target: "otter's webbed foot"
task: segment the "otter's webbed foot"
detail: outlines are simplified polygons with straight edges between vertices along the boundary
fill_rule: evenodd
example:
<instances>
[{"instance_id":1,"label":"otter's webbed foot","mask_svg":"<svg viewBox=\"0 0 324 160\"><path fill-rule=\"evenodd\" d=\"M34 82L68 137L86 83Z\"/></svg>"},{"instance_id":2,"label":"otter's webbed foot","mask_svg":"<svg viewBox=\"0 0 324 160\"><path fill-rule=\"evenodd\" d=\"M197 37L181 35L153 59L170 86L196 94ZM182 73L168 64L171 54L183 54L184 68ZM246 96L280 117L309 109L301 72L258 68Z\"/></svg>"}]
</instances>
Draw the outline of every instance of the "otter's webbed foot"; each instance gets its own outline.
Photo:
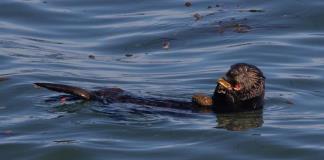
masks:
<instances>
[{"instance_id":1,"label":"otter's webbed foot","mask_svg":"<svg viewBox=\"0 0 324 160\"><path fill-rule=\"evenodd\" d=\"M72 95L73 95L82 99L87 100L91 100L95 97L93 93L92 92L79 87L72 86L60 84L48 83L34 83L34 86L37 88L41 87L42 88L46 88L46 89L58 92L66 93Z\"/></svg>"},{"instance_id":2,"label":"otter's webbed foot","mask_svg":"<svg viewBox=\"0 0 324 160\"><path fill-rule=\"evenodd\" d=\"M201 93L197 93L193 95L192 98L192 102L198 104L200 106L206 107L211 106L213 105L213 101L212 98Z\"/></svg>"}]
</instances>

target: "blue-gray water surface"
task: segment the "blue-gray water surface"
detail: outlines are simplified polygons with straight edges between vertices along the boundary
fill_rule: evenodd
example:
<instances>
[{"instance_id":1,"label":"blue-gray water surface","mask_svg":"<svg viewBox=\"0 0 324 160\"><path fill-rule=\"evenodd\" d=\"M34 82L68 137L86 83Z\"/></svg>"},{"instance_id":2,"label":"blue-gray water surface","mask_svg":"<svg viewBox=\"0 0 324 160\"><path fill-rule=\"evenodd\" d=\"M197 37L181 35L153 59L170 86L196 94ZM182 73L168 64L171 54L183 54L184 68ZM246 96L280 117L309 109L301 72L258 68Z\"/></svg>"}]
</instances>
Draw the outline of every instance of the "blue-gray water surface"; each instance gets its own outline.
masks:
<instances>
[{"instance_id":1,"label":"blue-gray water surface","mask_svg":"<svg viewBox=\"0 0 324 160\"><path fill-rule=\"evenodd\" d=\"M324 89L324 29L323 12L324 2L320 0L291 0L287 1L271 0L192 0L190 4L182 0L1 0L0 5L0 151L1 159L29 160L61 160L152 159L295 159L321 159L324 155ZM128 104L115 104L108 106L94 102L77 102L47 101L61 94L42 89L35 89L32 84L36 82L50 82L70 84L90 89L106 87L120 87L136 95L175 99L190 100L193 93L200 92L212 94L217 78L223 75L230 65L239 62L251 63L262 69L266 77L266 93L263 113L250 113L219 115L212 113L199 113L182 110L160 108Z\"/></svg>"}]
</instances>

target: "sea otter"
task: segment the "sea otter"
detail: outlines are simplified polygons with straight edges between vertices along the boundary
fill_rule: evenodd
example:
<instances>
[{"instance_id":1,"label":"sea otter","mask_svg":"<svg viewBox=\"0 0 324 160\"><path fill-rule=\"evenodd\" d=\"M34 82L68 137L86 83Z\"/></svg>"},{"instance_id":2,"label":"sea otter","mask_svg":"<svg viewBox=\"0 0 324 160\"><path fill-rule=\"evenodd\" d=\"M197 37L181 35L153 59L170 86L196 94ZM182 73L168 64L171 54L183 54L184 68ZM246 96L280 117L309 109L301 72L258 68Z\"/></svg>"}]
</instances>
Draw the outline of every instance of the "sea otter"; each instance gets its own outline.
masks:
<instances>
[{"instance_id":1,"label":"sea otter","mask_svg":"<svg viewBox=\"0 0 324 160\"><path fill-rule=\"evenodd\" d=\"M182 101L165 99L141 97L133 95L119 88L108 88L95 91L91 91L81 88L67 85L50 83L34 83L35 86L45 88L54 91L66 93L83 100L92 101L99 101L106 104L115 103L131 103L141 105L175 108L179 109L204 110L210 110L219 113L237 112L259 110L263 108L265 85L265 78L261 70L254 65L243 63L239 63L232 65L228 72L221 78L217 81L217 85L211 98L203 94L194 94L191 101Z\"/></svg>"}]
</instances>

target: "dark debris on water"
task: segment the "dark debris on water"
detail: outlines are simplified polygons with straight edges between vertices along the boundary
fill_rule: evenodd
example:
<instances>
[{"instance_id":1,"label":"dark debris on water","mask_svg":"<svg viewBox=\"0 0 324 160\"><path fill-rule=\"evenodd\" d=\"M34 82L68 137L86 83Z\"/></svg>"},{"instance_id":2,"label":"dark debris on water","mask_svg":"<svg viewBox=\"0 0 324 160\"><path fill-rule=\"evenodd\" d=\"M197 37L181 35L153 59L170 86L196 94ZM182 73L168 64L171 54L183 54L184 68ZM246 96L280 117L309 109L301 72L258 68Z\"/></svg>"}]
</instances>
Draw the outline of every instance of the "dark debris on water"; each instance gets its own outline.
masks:
<instances>
[{"instance_id":1,"label":"dark debris on water","mask_svg":"<svg viewBox=\"0 0 324 160\"><path fill-rule=\"evenodd\" d=\"M90 54L88 57L90 59L95 59L96 58L95 55Z\"/></svg>"},{"instance_id":2,"label":"dark debris on water","mask_svg":"<svg viewBox=\"0 0 324 160\"><path fill-rule=\"evenodd\" d=\"M188 1L189 2L185 2L185 6L187 7L191 7L192 5L192 3Z\"/></svg>"},{"instance_id":3,"label":"dark debris on water","mask_svg":"<svg viewBox=\"0 0 324 160\"><path fill-rule=\"evenodd\" d=\"M264 12L264 10L260 9L242 9L238 11L242 12Z\"/></svg>"},{"instance_id":4,"label":"dark debris on water","mask_svg":"<svg viewBox=\"0 0 324 160\"><path fill-rule=\"evenodd\" d=\"M230 31L238 33L246 33L251 31L252 27L246 23L246 18L244 18L245 23L239 20L235 20L235 18L231 18L233 19L227 21L227 23L219 24L216 28L218 33L223 33L226 31ZM225 11L221 9L217 9L217 11L213 12L203 15L199 13L195 13L191 16L193 17L195 21L199 21L203 19L204 17L211 16L217 14L217 12L221 12ZM262 9L233 9L233 10L241 12L249 12L253 13L260 12L266 12ZM223 7L219 4L214 4L216 5L208 5L207 8L209 10L213 9L214 7L217 8ZM186 7L190 7L192 6L192 2L188 1L184 3ZM163 45L163 48L168 48L167 45ZM242 8L238 5L235 7L240 8Z\"/></svg>"},{"instance_id":5,"label":"dark debris on water","mask_svg":"<svg viewBox=\"0 0 324 160\"><path fill-rule=\"evenodd\" d=\"M198 21L202 19L204 17L198 13L196 13L192 16L195 18L195 21Z\"/></svg>"},{"instance_id":6,"label":"dark debris on water","mask_svg":"<svg viewBox=\"0 0 324 160\"><path fill-rule=\"evenodd\" d=\"M0 77L0 81L5 81L10 79L7 77Z\"/></svg>"},{"instance_id":7,"label":"dark debris on water","mask_svg":"<svg viewBox=\"0 0 324 160\"><path fill-rule=\"evenodd\" d=\"M126 53L125 56L128 57L132 57L134 55L130 53Z\"/></svg>"},{"instance_id":8,"label":"dark debris on water","mask_svg":"<svg viewBox=\"0 0 324 160\"><path fill-rule=\"evenodd\" d=\"M223 33L228 30L238 33L246 33L251 31L252 27L246 24L238 23L239 22L235 22L233 23L226 23L222 24L222 22L218 27L217 25L216 29L218 33Z\"/></svg>"},{"instance_id":9,"label":"dark debris on water","mask_svg":"<svg viewBox=\"0 0 324 160\"><path fill-rule=\"evenodd\" d=\"M169 49L170 47L170 42L168 41L164 41L162 45L162 48L165 49Z\"/></svg>"},{"instance_id":10,"label":"dark debris on water","mask_svg":"<svg viewBox=\"0 0 324 160\"><path fill-rule=\"evenodd\" d=\"M74 143L77 141L75 140L55 140L52 142L58 143L62 143L67 144Z\"/></svg>"}]
</instances>

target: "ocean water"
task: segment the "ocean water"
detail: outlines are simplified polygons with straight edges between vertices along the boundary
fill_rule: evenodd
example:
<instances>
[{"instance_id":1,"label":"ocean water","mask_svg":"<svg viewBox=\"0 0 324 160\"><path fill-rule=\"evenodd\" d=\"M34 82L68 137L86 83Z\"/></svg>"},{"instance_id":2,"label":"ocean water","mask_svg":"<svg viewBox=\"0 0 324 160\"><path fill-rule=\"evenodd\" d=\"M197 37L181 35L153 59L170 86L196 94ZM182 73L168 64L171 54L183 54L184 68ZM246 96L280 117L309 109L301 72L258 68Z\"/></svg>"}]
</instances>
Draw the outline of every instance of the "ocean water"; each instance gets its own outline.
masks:
<instances>
[{"instance_id":1,"label":"ocean water","mask_svg":"<svg viewBox=\"0 0 324 160\"><path fill-rule=\"evenodd\" d=\"M191 0L191 7L182 0L1 0L0 5L0 159L26 160L64 160L77 159L81 160L132 159L279 159L321 159L324 155L324 143L321 139L324 135L324 53L324 29L323 12L324 2L320 0L292 0L288 1L268 0ZM217 78L221 76L229 69L230 65L239 62L251 63L258 66L266 75L266 102L263 112L230 114L198 113L173 109L158 108L128 104L115 104L107 106L94 102L63 103L48 100L61 94L34 88L32 84L36 82L51 82L68 84L90 89L96 89L106 87L119 87L139 96L151 96L189 100L194 92L202 92L212 94Z\"/></svg>"}]
</instances>

